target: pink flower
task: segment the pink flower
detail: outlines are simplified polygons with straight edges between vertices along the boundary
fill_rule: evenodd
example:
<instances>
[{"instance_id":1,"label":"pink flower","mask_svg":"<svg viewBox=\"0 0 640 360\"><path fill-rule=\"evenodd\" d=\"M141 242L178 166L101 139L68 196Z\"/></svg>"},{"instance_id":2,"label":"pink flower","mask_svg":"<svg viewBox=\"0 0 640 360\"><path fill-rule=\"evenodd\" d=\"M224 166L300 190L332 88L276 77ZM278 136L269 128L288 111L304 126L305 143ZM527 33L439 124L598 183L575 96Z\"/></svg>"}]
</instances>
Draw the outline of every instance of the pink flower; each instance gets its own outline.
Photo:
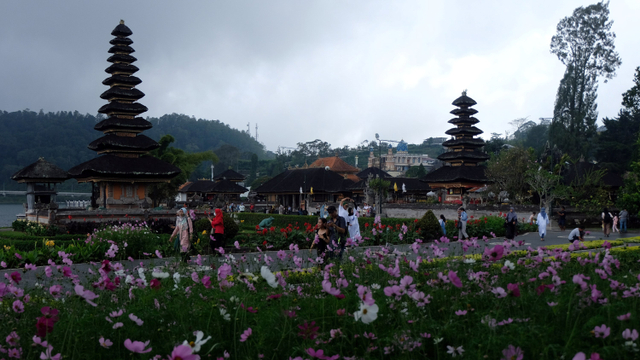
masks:
<instances>
[{"instance_id":1,"label":"pink flower","mask_svg":"<svg viewBox=\"0 0 640 360\"><path fill-rule=\"evenodd\" d=\"M112 328L115 329L119 328L123 326L123 323L122 322L118 322L114 324Z\"/></svg>"},{"instance_id":2,"label":"pink flower","mask_svg":"<svg viewBox=\"0 0 640 360\"><path fill-rule=\"evenodd\" d=\"M150 281L149 285L152 289L156 290L160 289L161 285L161 281L155 278Z\"/></svg>"},{"instance_id":3,"label":"pink flower","mask_svg":"<svg viewBox=\"0 0 640 360\"><path fill-rule=\"evenodd\" d=\"M147 353L149 352L153 349L151 348L146 349L150 342L150 340L147 341L143 343L144 342L136 341L131 341L130 339L126 339L124 342L124 346L129 350L134 353Z\"/></svg>"},{"instance_id":4,"label":"pink flower","mask_svg":"<svg viewBox=\"0 0 640 360\"><path fill-rule=\"evenodd\" d=\"M6 342L11 346L17 346L18 342L20 338L18 334L14 331L13 330L6 338Z\"/></svg>"},{"instance_id":5,"label":"pink flower","mask_svg":"<svg viewBox=\"0 0 640 360\"><path fill-rule=\"evenodd\" d=\"M628 314L624 314L617 317L618 320L623 321L629 320L631 316L631 313L626 313Z\"/></svg>"},{"instance_id":6,"label":"pink flower","mask_svg":"<svg viewBox=\"0 0 640 360\"><path fill-rule=\"evenodd\" d=\"M586 354L582 352L578 352L574 357L573 360L586 360ZM589 356L589 360L602 360L602 359L598 353L592 353L590 357Z\"/></svg>"},{"instance_id":7,"label":"pink flower","mask_svg":"<svg viewBox=\"0 0 640 360\"><path fill-rule=\"evenodd\" d=\"M169 358L169 360L199 360L200 356L193 354L193 350L190 346L184 345L177 345L173 350Z\"/></svg>"},{"instance_id":8,"label":"pink flower","mask_svg":"<svg viewBox=\"0 0 640 360\"><path fill-rule=\"evenodd\" d=\"M59 311L46 306L41 308L41 312L44 316L37 318L36 329L37 327L37 334L40 336L46 336L46 334L52 332L55 324L59 319L58 317Z\"/></svg>"},{"instance_id":9,"label":"pink flower","mask_svg":"<svg viewBox=\"0 0 640 360\"><path fill-rule=\"evenodd\" d=\"M49 290L50 294L55 298L58 298L62 290L62 287L59 285L52 285Z\"/></svg>"},{"instance_id":10,"label":"pink flower","mask_svg":"<svg viewBox=\"0 0 640 360\"><path fill-rule=\"evenodd\" d=\"M520 347L514 347L513 345L509 345L508 348L507 348L502 351L504 358L500 359L503 360L522 360L524 355L524 353Z\"/></svg>"},{"instance_id":11,"label":"pink flower","mask_svg":"<svg viewBox=\"0 0 640 360\"><path fill-rule=\"evenodd\" d=\"M159 250L156 250L155 253L158 258L162 258L162 255Z\"/></svg>"},{"instance_id":12,"label":"pink flower","mask_svg":"<svg viewBox=\"0 0 640 360\"><path fill-rule=\"evenodd\" d=\"M41 341L43 340L39 337L34 335L34 336L32 339L34 343L34 345L39 345L46 348L48 347L48 345L47 341Z\"/></svg>"},{"instance_id":13,"label":"pink flower","mask_svg":"<svg viewBox=\"0 0 640 360\"><path fill-rule=\"evenodd\" d=\"M252 330L253 329L249 328L243 332L240 337L240 342L245 342L252 334Z\"/></svg>"},{"instance_id":14,"label":"pink flower","mask_svg":"<svg viewBox=\"0 0 640 360\"><path fill-rule=\"evenodd\" d=\"M463 316L467 314L467 311L465 310L459 310L454 313L459 316Z\"/></svg>"},{"instance_id":15,"label":"pink flower","mask_svg":"<svg viewBox=\"0 0 640 360\"><path fill-rule=\"evenodd\" d=\"M489 260L493 262L500 260L502 258L504 251L504 247L500 245L496 245L494 248L490 249L487 247L485 247L484 252L484 254L488 259Z\"/></svg>"},{"instance_id":16,"label":"pink flower","mask_svg":"<svg viewBox=\"0 0 640 360\"><path fill-rule=\"evenodd\" d=\"M211 284L210 277L208 276L204 276L202 279L202 283L207 289L211 288Z\"/></svg>"},{"instance_id":17,"label":"pink flower","mask_svg":"<svg viewBox=\"0 0 640 360\"><path fill-rule=\"evenodd\" d=\"M346 310L344 309L338 309L337 311L337 315L340 316L342 316L346 314Z\"/></svg>"},{"instance_id":18,"label":"pink flower","mask_svg":"<svg viewBox=\"0 0 640 360\"><path fill-rule=\"evenodd\" d=\"M639 335L637 330L635 329L632 330L632 331L629 329L625 329L622 334L623 338L627 340L635 341L638 337Z\"/></svg>"},{"instance_id":19,"label":"pink flower","mask_svg":"<svg viewBox=\"0 0 640 360\"><path fill-rule=\"evenodd\" d=\"M34 270L34 271L38 268L33 264L25 264L25 269L30 270Z\"/></svg>"},{"instance_id":20,"label":"pink flower","mask_svg":"<svg viewBox=\"0 0 640 360\"><path fill-rule=\"evenodd\" d=\"M91 300L93 300L99 297L98 295L89 290L84 290L84 287L81 285L75 285L74 289L77 295L82 297L83 298L91 305L95 307L98 305Z\"/></svg>"},{"instance_id":21,"label":"pink flower","mask_svg":"<svg viewBox=\"0 0 640 360\"><path fill-rule=\"evenodd\" d=\"M12 305L12 308L16 313L20 313L24 312L24 304L19 300L15 300Z\"/></svg>"},{"instance_id":22,"label":"pink flower","mask_svg":"<svg viewBox=\"0 0 640 360\"><path fill-rule=\"evenodd\" d=\"M108 349L109 347L113 345L113 342L108 339L104 339L104 337L101 337L99 340L99 344L103 347Z\"/></svg>"},{"instance_id":23,"label":"pink flower","mask_svg":"<svg viewBox=\"0 0 640 360\"><path fill-rule=\"evenodd\" d=\"M309 339L312 340L316 338L318 335L319 326L315 326L315 321L308 323L305 321L302 325L298 325L298 328L302 331L297 334L302 337L305 339Z\"/></svg>"},{"instance_id":24,"label":"pink flower","mask_svg":"<svg viewBox=\"0 0 640 360\"><path fill-rule=\"evenodd\" d=\"M608 327L604 324L600 325L602 326L596 326L593 331L594 331L595 337L598 338L602 337L603 339L609 336L611 328Z\"/></svg>"},{"instance_id":25,"label":"pink flower","mask_svg":"<svg viewBox=\"0 0 640 360\"><path fill-rule=\"evenodd\" d=\"M453 285L459 288L463 287L461 281L457 275L457 272L453 271L449 271L448 275L449 279Z\"/></svg>"},{"instance_id":26,"label":"pink flower","mask_svg":"<svg viewBox=\"0 0 640 360\"><path fill-rule=\"evenodd\" d=\"M20 260L22 260L23 259L21 255L17 253L14 253L15 257L19 259Z\"/></svg>"},{"instance_id":27,"label":"pink flower","mask_svg":"<svg viewBox=\"0 0 640 360\"><path fill-rule=\"evenodd\" d=\"M131 313L130 315L129 313L129 318L133 321L139 326L142 326L144 322L136 316L135 315Z\"/></svg>"},{"instance_id":28,"label":"pink flower","mask_svg":"<svg viewBox=\"0 0 640 360\"><path fill-rule=\"evenodd\" d=\"M60 360L61 358L61 354L59 353L55 355L52 355L52 353L53 347L51 346L44 351L46 352L41 352L40 357L41 360Z\"/></svg>"}]
</instances>

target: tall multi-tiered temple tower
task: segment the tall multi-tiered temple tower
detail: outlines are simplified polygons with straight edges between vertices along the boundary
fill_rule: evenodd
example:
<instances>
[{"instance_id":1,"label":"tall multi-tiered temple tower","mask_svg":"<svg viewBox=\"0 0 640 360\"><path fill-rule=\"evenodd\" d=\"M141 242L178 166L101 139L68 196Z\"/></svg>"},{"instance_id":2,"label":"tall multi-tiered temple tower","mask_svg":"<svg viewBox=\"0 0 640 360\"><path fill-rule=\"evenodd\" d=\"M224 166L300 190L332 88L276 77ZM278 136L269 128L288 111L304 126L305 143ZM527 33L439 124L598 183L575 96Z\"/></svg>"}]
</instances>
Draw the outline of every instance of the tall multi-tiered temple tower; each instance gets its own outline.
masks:
<instances>
[{"instance_id":1,"label":"tall multi-tiered temple tower","mask_svg":"<svg viewBox=\"0 0 640 360\"><path fill-rule=\"evenodd\" d=\"M109 117L95 125L95 129L105 134L88 145L89 149L96 151L99 156L69 170L70 175L80 182L91 182L93 186L92 206L104 208L136 208L152 202L148 197L148 186L153 183L167 182L180 173L181 169L149 155L148 152L158 147L159 143L140 133L151 128L153 124L138 115L147 111L147 107L137 102L145 95L135 87L142 82L138 77L133 76L139 69L133 64L137 59L131 55L135 50L129 46L134 42L129 37L133 32L121 21L111 34L116 37L109 42L113 45L109 50L112 55L106 60L113 64L104 71L112 75L102 82L109 87L100 97L110 102L97 110Z\"/></svg>"},{"instance_id":2,"label":"tall multi-tiered temple tower","mask_svg":"<svg viewBox=\"0 0 640 360\"><path fill-rule=\"evenodd\" d=\"M457 116L447 122L457 126L445 132L454 138L446 141L442 145L448 150L437 157L440 161L446 162L444 166L428 174L422 180L428 182L431 188L446 189L445 201L461 200L464 193L471 188L484 186L489 182L485 175L485 168L478 164L490 158L482 149L485 144L484 139L474 137L484 132L475 126L480 121L472 116L479 112L471 107L477 104L473 99L467 96L466 91L451 104L458 107L450 112Z\"/></svg>"}]
</instances>

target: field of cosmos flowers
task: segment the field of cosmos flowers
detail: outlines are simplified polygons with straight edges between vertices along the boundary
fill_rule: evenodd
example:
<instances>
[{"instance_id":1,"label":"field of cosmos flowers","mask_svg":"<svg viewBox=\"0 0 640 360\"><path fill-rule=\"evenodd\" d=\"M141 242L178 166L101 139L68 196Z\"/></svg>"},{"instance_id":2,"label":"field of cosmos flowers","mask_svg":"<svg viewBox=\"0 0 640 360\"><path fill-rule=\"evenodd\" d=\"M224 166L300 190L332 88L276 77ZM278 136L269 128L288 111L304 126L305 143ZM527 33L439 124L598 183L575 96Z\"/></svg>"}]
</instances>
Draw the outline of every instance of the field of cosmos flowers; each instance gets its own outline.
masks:
<instances>
[{"instance_id":1,"label":"field of cosmos flowers","mask_svg":"<svg viewBox=\"0 0 640 360\"><path fill-rule=\"evenodd\" d=\"M489 239L474 239L462 247L464 255L446 257L448 240L426 243L418 239L400 251L394 246L361 247L362 242L355 238L340 259L315 259L315 254L292 243L288 250L239 254L222 253L211 257L194 256L188 264L166 256L158 249L155 260L142 261L117 255L123 247L110 246L99 263L75 264L73 251L57 253L42 267L21 259L18 269L8 269L7 262L0 263L4 275L0 284L0 359L333 359L561 359L637 359L640 355L638 345L640 281L640 247L600 241L567 247L527 248L514 241L479 248Z\"/></svg>"}]
</instances>

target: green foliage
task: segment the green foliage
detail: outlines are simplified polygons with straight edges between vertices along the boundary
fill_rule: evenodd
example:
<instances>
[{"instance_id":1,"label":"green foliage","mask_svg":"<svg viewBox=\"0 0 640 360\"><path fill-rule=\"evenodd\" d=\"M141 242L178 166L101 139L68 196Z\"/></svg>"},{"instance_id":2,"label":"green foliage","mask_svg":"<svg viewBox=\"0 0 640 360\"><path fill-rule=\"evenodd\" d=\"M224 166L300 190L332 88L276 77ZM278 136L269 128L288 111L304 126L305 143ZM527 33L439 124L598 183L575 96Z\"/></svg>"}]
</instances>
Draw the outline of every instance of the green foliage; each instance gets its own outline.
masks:
<instances>
[{"instance_id":1,"label":"green foliage","mask_svg":"<svg viewBox=\"0 0 640 360\"><path fill-rule=\"evenodd\" d=\"M626 209L631 214L636 214L640 215L640 159L631 163L631 170L625 174L624 185L620 191L618 198L617 205L619 209ZM637 141L640 149L640 137Z\"/></svg>"},{"instance_id":2,"label":"green foliage","mask_svg":"<svg viewBox=\"0 0 640 360\"><path fill-rule=\"evenodd\" d=\"M507 191L509 194L509 199L518 203L523 203L529 196L526 172L534 166L532 159L533 155L533 150L520 147L514 147L492 155L487 163L486 174L489 179L493 182L492 186L493 192L497 194L501 191Z\"/></svg>"},{"instance_id":3,"label":"green foliage","mask_svg":"<svg viewBox=\"0 0 640 360\"><path fill-rule=\"evenodd\" d=\"M165 135L159 140L160 147L150 152L150 154L158 158L176 166L181 169L181 173L168 183L151 184L149 191L150 197L154 202L154 207L158 205L163 199L173 199L177 195L177 191L180 185L184 184L189 179L192 172L204 161L211 161L215 163L219 160L212 151L208 151L197 153L188 153L181 149L168 146L176 140L172 135Z\"/></svg>"},{"instance_id":4,"label":"green foliage","mask_svg":"<svg viewBox=\"0 0 640 360\"><path fill-rule=\"evenodd\" d=\"M12 222L12 227L14 231L24 232L29 235L36 236L53 236L59 233L59 228L55 225L41 224L37 222L22 220L16 220Z\"/></svg>"},{"instance_id":5,"label":"green foliage","mask_svg":"<svg viewBox=\"0 0 640 360\"><path fill-rule=\"evenodd\" d=\"M209 233L212 228L211 223L208 218L203 218L196 220L193 224L194 232L197 233L201 233L204 231L208 233Z\"/></svg>"},{"instance_id":6,"label":"green foliage","mask_svg":"<svg viewBox=\"0 0 640 360\"><path fill-rule=\"evenodd\" d=\"M614 39L615 35L611 30L612 23L609 19L608 2L600 2L590 6L576 8L571 17L566 17L558 23L557 32L552 38L550 46L551 50L566 67L565 73L558 89L554 111L554 117L550 131L552 143L575 158L589 155L589 140L595 135L597 115L596 104L598 77L605 77L605 82L615 76L615 72L621 63L620 57L615 51Z\"/></svg>"},{"instance_id":7,"label":"green foliage","mask_svg":"<svg viewBox=\"0 0 640 360\"><path fill-rule=\"evenodd\" d=\"M418 165L420 166L411 166L407 171L405 174L406 177L415 178L420 178L424 177L427 173L426 169L424 168L423 164Z\"/></svg>"},{"instance_id":8,"label":"green foliage","mask_svg":"<svg viewBox=\"0 0 640 360\"><path fill-rule=\"evenodd\" d=\"M69 169L78 164L96 157L96 153L88 149L87 145L101 135L93 128L101 118L77 112L57 112L41 113L26 110L13 112L0 111L0 177L5 184L7 190L24 188L24 184L19 184L10 180L11 175L25 166L32 163L42 156L63 169ZM145 135L157 141L166 134L171 134L175 139L173 146L190 153L196 153L214 150L224 144L229 144L239 149L242 153L249 152L257 154L259 159L269 158L262 145L245 132L234 129L217 120L197 119L179 114L170 114L157 118L147 118L153 125L152 129L145 131ZM90 186L83 184L78 185L74 180L69 180L60 189L69 190L74 183L74 190L90 191ZM208 177L209 169L205 169L204 175Z\"/></svg>"},{"instance_id":9,"label":"green foliage","mask_svg":"<svg viewBox=\"0 0 640 360\"><path fill-rule=\"evenodd\" d=\"M234 238L237 234L239 231L239 227L235 220L232 217L225 213L223 216L223 223L225 230L225 239L228 241L234 239ZM227 242L227 246L229 243Z\"/></svg>"},{"instance_id":10,"label":"green foliage","mask_svg":"<svg viewBox=\"0 0 640 360\"><path fill-rule=\"evenodd\" d=\"M369 181L369 187L372 189L380 196L384 199L387 195L391 184L391 181L383 179L384 178L374 178Z\"/></svg>"},{"instance_id":11,"label":"green foliage","mask_svg":"<svg viewBox=\"0 0 640 360\"><path fill-rule=\"evenodd\" d=\"M432 210L428 210L418 222L417 225L424 240L431 240L438 239L443 236L442 229L440 225L438 220L434 214Z\"/></svg>"}]
</instances>

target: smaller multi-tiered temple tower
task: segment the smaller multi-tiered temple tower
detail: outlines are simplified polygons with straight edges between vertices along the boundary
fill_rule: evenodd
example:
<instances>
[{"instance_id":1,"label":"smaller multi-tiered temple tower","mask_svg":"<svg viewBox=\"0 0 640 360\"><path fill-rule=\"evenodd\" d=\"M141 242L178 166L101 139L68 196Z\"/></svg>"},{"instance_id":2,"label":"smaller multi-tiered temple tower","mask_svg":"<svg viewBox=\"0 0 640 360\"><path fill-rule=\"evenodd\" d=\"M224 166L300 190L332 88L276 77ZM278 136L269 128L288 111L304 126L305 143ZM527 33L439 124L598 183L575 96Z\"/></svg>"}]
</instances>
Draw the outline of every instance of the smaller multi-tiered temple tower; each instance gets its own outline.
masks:
<instances>
[{"instance_id":1,"label":"smaller multi-tiered temple tower","mask_svg":"<svg viewBox=\"0 0 640 360\"><path fill-rule=\"evenodd\" d=\"M487 184L488 180L485 175L485 168L478 164L490 158L482 149L485 144L484 139L474 137L484 132L475 126L480 121L472 116L479 112L471 107L477 104L472 98L468 97L465 90L452 104L458 108L451 111L452 114L458 116L447 122L457 126L445 132L453 137L442 144L448 150L437 157L446 165L435 170L421 180L428 182L431 188L446 189L445 201L461 200L464 193L468 190L475 187L481 187Z\"/></svg>"},{"instance_id":2,"label":"smaller multi-tiered temple tower","mask_svg":"<svg viewBox=\"0 0 640 360\"><path fill-rule=\"evenodd\" d=\"M135 87L142 81L133 75L140 69L131 64L138 59L130 55L135 51L130 46L133 42L129 37L133 32L121 21L111 34L116 37L109 42L113 45L108 51L112 54L106 61L113 63L105 71L111 75L102 82L109 87L100 97L110 102L99 109L100 113L106 114L108 118L95 125L95 129L105 134L88 145L89 149L96 151L100 156L72 168L69 173L80 182L91 182L93 186L92 206L104 208L135 208L151 202L148 196L148 185L161 182L168 182L180 172L179 168L147 154L151 150L156 149L160 144L141 133L151 128L153 124L138 115L147 111L147 107L137 102L145 95Z\"/></svg>"}]
</instances>

